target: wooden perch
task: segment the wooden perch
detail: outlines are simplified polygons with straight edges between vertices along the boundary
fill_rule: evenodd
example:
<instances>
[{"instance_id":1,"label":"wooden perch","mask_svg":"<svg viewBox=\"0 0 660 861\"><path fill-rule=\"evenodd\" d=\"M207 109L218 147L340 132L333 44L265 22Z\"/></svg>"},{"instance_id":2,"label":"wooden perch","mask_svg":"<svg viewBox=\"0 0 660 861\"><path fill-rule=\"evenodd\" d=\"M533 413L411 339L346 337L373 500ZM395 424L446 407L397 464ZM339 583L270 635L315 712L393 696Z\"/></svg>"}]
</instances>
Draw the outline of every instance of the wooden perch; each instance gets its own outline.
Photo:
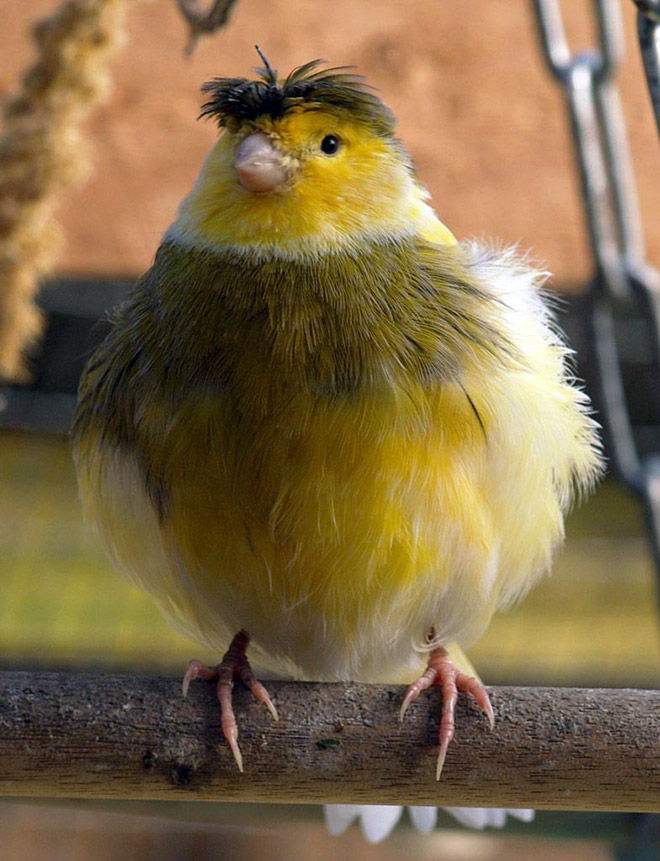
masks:
<instances>
[{"instance_id":1,"label":"wooden perch","mask_svg":"<svg viewBox=\"0 0 660 861\"><path fill-rule=\"evenodd\" d=\"M457 714L457 730L440 782L435 781L436 740L441 697L436 689L413 704L402 726L397 720L403 689L399 686L271 682L267 685L281 717L275 724L264 707L237 685L235 697L246 773L239 774L221 734L214 684L196 681L187 700L182 699L179 679L107 675L0 672L0 795L90 798L224 800L274 802L363 802L660 812L660 691L496 687L490 689L497 722L491 733L484 716L461 694Z\"/></svg>"}]
</instances>

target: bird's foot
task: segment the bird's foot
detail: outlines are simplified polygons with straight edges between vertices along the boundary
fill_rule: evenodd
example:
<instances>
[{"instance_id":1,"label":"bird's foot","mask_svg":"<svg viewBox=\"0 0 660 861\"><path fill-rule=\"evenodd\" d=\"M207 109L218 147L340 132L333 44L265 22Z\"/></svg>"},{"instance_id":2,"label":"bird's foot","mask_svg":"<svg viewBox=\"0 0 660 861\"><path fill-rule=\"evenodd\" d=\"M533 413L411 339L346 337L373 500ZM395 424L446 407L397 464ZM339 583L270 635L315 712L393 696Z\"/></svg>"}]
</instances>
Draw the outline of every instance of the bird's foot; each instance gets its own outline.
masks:
<instances>
[{"instance_id":1,"label":"bird's foot","mask_svg":"<svg viewBox=\"0 0 660 861\"><path fill-rule=\"evenodd\" d=\"M232 694L235 679L238 679L251 690L255 697L265 703L274 720L280 719L265 687L254 676L246 652L250 637L246 631L241 630L233 639L221 662L215 667L209 667L196 660L190 661L184 676L182 686L183 696L186 697L190 683L197 678L205 680L217 681L217 694L221 710L221 725L224 736L230 746L239 770L243 773L243 764L241 752L238 743L238 728L233 707Z\"/></svg>"},{"instance_id":2,"label":"bird's foot","mask_svg":"<svg viewBox=\"0 0 660 861\"><path fill-rule=\"evenodd\" d=\"M420 678L408 687L400 711L399 719L402 720L410 704L416 700L423 691L435 685L441 687L443 696L442 711L439 733L440 748L436 771L436 779L439 781L449 745L454 735L455 727L454 713L459 691L470 693L487 716L491 730L494 726L494 714L487 691L479 680L456 669L448 653L444 648L439 647L430 651L426 670Z\"/></svg>"}]
</instances>

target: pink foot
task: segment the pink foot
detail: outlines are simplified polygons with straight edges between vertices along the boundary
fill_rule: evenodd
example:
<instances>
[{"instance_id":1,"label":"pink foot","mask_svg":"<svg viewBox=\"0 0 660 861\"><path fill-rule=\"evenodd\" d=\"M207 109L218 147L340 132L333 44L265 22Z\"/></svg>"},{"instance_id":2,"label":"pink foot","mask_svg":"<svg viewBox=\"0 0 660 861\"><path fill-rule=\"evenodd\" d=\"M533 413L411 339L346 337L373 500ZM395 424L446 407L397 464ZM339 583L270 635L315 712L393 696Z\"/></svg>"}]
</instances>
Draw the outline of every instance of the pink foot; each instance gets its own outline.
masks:
<instances>
[{"instance_id":1,"label":"pink foot","mask_svg":"<svg viewBox=\"0 0 660 861\"><path fill-rule=\"evenodd\" d=\"M436 780L440 778L449 745L454 735L455 727L454 713L459 691L470 693L487 716L491 730L494 726L494 715L488 694L484 686L475 678L458 671L444 648L439 647L430 651L426 672L407 689L400 711L399 719L402 720L410 704L416 700L423 691L435 685L441 686L443 698L442 711L439 733L440 749L436 771Z\"/></svg>"},{"instance_id":2,"label":"pink foot","mask_svg":"<svg viewBox=\"0 0 660 861\"><path fill-rule=\"evenodd\" d=\"M265 703L275 721L280 719L266 689L254 676L246 655L246 651L250 638L246 631L241 630L233 639L221 662L215 667L207 667L197 660L190 661L184 676L182 686L183 697L186 697L191 682L197 678L217 681L217 694L221 710L221 723L223 734L229 744L240 772L243 772L243 763L238 741L238 728L233 708L232 695L234 680L238 679L251 690L255 697Z\"/></svg>"}]
</instances>

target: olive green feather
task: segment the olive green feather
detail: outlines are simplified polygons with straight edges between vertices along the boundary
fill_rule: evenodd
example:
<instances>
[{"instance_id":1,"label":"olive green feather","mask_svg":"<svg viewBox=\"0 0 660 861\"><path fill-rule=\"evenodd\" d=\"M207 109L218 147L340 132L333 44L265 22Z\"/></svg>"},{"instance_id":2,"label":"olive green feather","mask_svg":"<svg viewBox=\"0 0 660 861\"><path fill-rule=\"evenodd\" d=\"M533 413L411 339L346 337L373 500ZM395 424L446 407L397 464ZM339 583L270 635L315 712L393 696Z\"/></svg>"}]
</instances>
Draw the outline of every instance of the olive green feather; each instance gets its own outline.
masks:
<instances>
[{"instance_id":1,"label":"olive green feather","mask_svg":"<svg viewBox=\"0 0 660 861\"><path fill-rule=\"evenodd\" d=\"M247 254L192 249L165 240L151 269L139 280L127 302L117 311L112 331L91 360L83 379L74 432L84 423L98 424L118 442L131 440L138 406L157 398L175 408L177 399L188 397L192 390L209 394L228 389L236 394L236 409L263 416L282 393L300 391L321 398L350 397L365 390L385 389L393 383L455 381L478 348L497 362L515 360L516 350L489 320L497 299L478 286L456 248L444 250L412 238L367 244L358 256L344 252L301 260L276 259L261 262ZM252 372L271 382L258 389L260 403L247 403L255 387L242 385Z\"/></svg>"}]
</instances>

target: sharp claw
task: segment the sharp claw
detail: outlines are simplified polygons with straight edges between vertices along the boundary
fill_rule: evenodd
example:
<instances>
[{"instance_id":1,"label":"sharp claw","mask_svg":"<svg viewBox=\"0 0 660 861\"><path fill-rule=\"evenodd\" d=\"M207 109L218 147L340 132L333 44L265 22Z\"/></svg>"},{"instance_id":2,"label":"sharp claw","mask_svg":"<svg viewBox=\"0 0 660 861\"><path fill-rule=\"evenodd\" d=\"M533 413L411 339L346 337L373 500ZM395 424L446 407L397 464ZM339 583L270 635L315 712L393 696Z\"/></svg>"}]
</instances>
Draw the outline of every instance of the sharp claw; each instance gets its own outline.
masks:
<instances>
[{"instance_id":1,"label":"sharp claw","mask_svg":"<svg viewBox=\"0 0 660 861\"><path fill-rule=\"evenodd\" d=\"M402 722L405 714L409 706L415 698L410 690L405 696L400 709L399 714L399 722Z\"/></svg>"},{"instance_id":2,"label":"sharp claw","mask_svg":"<svg viewBox=\"0 0 660 861\"><path fill-rule=\"evenodd\" d=\"M229 744L237 766L240 773L243 773L243 759L237 740L237 733L225 736Z\"/></svg>"},{"instance_id":3,"label":"sharp claw","mask_svg":"<svg viewBox=\"0 0 660 861\"><path fill-rule=\"evenodd\" d=\"M410 704L416 700L422 692L430 687L434 682L437 674L434 669L429 668L418 680L409 686L403 700L399 714L399 721L402 722L405 714Z\"/></svg>"},{"instance_id":4,"label":"sharp claw","mask_svg":"<svg viewBox=\"0 0 660 861\"><path fill-rule=\"evenodd\" d=\"M190 683L197 677L197 673L189 670L185 674L182 683L182 692L183 698L187 698L188 693L189 691Z\"/></svg>"},{"instance_id":5,"label":"sharp claw","mask_svg":"<svg viewBox=\"0 0 660 861\"><path fill-rule=\"evenodd\" d=\"M495 725L495 717L491 702L487 692L484 687L479 692L473 692L478 705L486 716L488 720L490 730L493 730Z\"/></svg>"},{"instance_id":6,"label":"sharp claw","mask_svg":"<svg viewBox=\"0 0 660 861\"><path fill-rule=\"evenodd\" d=\"M279 721L279 716L277 710L275 706L268 695L264 701L274 721Z\"/></svg>"},{"instance_id":7,"label":"sharp claw","mask_svg":"<svg viewBox=\"0 0 660 861\"><path fill-rule=\"evenodd\" d=\"M241 752L238 743L238 729L234 715L231 698L231 687L225 686L220 686L218 691L222 714L221 723L222 732L229 745L239 770L242 774L243 770L243 761Z\"/></svg>"},{"instance_id":8,"label":"sharp claw","mask_svg":"<svg viewBox=\"0 0 660 861\"><path fill-rule=\"evenodd\" d=\"M493 730L495 725L495 717L488 693L484 686L478 682L475 678L466 676L458 673L456 681L459 689L469 693L473 696L477 704L487 717L490 729Z\"/></svg>"},{"instance_id":9,"label":"sharp claw","mask_svg":"<svg viewBox=\"0 0 660 861\"><path fill-rule=\"evenodd\" d=\"M489 724L489 728L492 732L495 726L495 717L492 705L488 698L487 703L488 704L484 707L484 711L488 719Z\"/></svg>"},{"instance_id":10,"label":"sharp claw","mask_svg":"<svg viewBox=\"0 0 660 861\"><path fill-rule=\"evenodd\" d=\"M436 771L436 781L440 780L447 753L449 742L447 741L442 743L440 749L437 762Z\"/></svg>"},{"instance_id":11,"label":"sharp claw","mask_svg":"<svg viewBox=\"0 0 660 861\"><path fill-rule=\"evenodd\" d=\"M182 681L182 692L183 698L187 698L190 683L200 675L202 670L205 669L201 662L196 660L191 660L187 668Z\"/></svg>"},{"instance_id":12,"label":"sharp claw","mask_svg":"<svg viewBox=\"0 0 660 861\"><path fill-rule=\"evenodd\" d=\"M279 722L279 716L277 710L270 697L265 687L259 682L256 680L250 683L250 688L255 697L260 700L265 704L274 720Z\"/></svg>"}]
</instances>

